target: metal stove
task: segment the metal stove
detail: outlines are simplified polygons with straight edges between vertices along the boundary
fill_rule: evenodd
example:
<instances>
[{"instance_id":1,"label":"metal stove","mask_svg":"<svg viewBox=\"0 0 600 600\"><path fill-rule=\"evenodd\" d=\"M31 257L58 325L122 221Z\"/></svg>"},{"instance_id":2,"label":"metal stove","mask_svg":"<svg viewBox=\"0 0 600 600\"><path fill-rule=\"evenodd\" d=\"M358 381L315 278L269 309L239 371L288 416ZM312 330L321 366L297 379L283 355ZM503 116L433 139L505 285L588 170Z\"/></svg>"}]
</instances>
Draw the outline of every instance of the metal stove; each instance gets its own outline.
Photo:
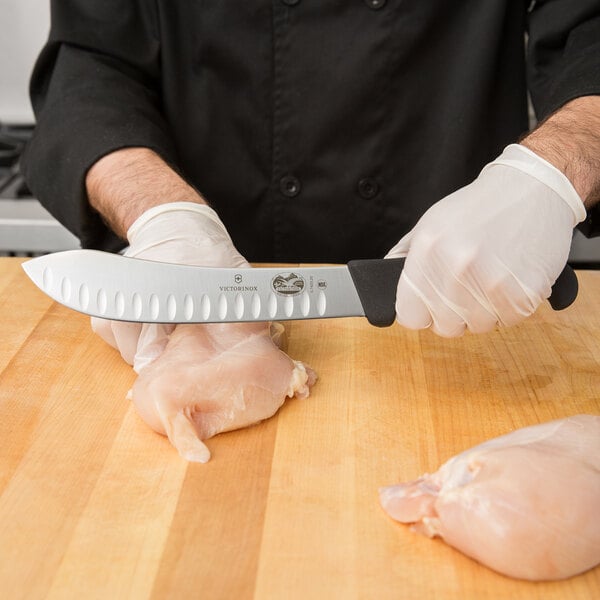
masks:
<instances>
[{"instance_id":1,"label":"metal stove","mask_svg":"<svg viewBox=\"0 0 600 600\"><path fill-rule=\"evenodd\" d=\"M26 142L32 136L33 124L0 124L0 255L34 255L80 247L79 240L52 217L31 194L19 170L19 159Z\"/></svg>"}]
</instances>

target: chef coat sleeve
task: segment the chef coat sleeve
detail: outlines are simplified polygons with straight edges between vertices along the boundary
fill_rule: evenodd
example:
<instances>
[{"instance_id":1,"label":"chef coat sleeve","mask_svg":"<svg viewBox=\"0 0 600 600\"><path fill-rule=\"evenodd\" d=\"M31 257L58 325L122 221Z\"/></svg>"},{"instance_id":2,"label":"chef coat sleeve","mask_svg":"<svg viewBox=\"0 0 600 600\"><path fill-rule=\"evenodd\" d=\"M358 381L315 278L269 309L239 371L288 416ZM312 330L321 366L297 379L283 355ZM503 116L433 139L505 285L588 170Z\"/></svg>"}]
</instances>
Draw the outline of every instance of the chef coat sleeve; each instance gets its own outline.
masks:
<instances>
[{"instance_id":1,"label":"chef coat sleeve","mask_svg":"<svg viewBox=\"0 0 600 600\"><path fill-rule=\"evenodd\" d=\"M537 0L528 11L528 83L532 101L538 120L543 119L572 99L582 96L600 94L600 0ZM587 219L578 226L587 237L600 236L600 205L588 211Z\"/></svg>"},{"instance_id":2,"label":"chef coat sleeve","mask_svg":"<svg viewBox=\"0 0 600 600\"><path fill-rule=\"evenodd\" d=\"M52 0L51 5L52 22L49 38L35 65L30 84L30 94L36 118L36 126L33 137L25 150L21 166L26 180L33 193L54 216L80 239L82 246L114 251L123 247L124 243L106 227L98 213L89 206L85 189L85 177L89 168L104 155L120 148L138 146L151 148L171 164L175 162L175 154L167 125L160 112L160 45L157 34L156 3L145 0Z\"/></svg>"}]
</instances>

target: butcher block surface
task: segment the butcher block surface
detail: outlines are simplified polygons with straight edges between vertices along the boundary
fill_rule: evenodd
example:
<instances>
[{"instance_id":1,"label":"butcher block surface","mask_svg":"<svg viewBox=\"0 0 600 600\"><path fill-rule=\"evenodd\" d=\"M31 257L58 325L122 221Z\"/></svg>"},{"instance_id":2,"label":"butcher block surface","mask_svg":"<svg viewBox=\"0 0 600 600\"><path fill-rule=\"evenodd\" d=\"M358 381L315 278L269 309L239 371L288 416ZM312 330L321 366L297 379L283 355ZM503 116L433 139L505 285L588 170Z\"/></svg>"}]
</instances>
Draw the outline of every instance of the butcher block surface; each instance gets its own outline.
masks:
<instances>
[{"instance_id":1,"label":"butcher block surface","mask_svg":"<svg viewBox=\"0 0 600 600\"><path fill-rule=\"evenodd\" d=\"M489 334L450 340L398 327L377 330L361 318L288 322L288 354L311 365L320 376L308 400L289 400L275 417L254 427L220 435L207 442L213 456L208 464L187 464L163 437L150 430L138 417L126 395L136 377L131 368L90 329L88 318L52 302L27 279L17 258L0 258L0 596L4 599L66 598L347 599L600 599L600 567L562 582L534 583L510 579L483 567L437 539L428 539L391 520L378 505L378 488L436 470L450 455L517 428L580 413L600 414L600 272L579 272L580 293L575 305L557 314L545 305L523 325Z\"/></svg>"}]
</instances>

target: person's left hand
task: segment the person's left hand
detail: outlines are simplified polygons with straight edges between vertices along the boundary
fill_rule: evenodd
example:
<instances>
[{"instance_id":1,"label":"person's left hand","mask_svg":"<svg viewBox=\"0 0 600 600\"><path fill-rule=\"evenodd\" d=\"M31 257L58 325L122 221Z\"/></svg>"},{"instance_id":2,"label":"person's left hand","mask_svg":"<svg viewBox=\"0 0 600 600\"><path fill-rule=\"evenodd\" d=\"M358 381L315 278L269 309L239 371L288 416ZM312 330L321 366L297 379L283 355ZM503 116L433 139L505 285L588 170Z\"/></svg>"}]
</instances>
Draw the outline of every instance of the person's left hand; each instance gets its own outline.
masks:
<instances>
[{"instance_id":1,"label":"person's left hand","mask_svg":"<svg viewBox=\"0 0 600 600\"><path fill-rule=\"evenodd\" d=\"M124 255L130 257L179 264L221 267L251 268L245 259L239 254L223 224L213 209L203 204L182 201L157 205L147 210L132 224L127 233L129 246ZM94 332L119 351L126 362L133 365L137 374L161 355L174 328L174 324L124 322L92 317L91 324Z\"/></svg>"},{"instance_id":2,"label":"person's left hand","mask_svg":"<svg viewBox=\"0 0 600 600\"><path fill-rule=\"evenodd\" d=\"M523 146L514 144L507 147L501 156L485 167L475 181L434 204L389 253L386 258L407 256L398 284L396 302L397 322L410 329L430 328L437 334L447 337L459 336L466 330L475 333L487 332L496 327L513 325L532 314L543 300L550 296L551 287L567 262L573 227L587 216L584 205L570 182L558 169Z\"/></svg>"}]
</instances>

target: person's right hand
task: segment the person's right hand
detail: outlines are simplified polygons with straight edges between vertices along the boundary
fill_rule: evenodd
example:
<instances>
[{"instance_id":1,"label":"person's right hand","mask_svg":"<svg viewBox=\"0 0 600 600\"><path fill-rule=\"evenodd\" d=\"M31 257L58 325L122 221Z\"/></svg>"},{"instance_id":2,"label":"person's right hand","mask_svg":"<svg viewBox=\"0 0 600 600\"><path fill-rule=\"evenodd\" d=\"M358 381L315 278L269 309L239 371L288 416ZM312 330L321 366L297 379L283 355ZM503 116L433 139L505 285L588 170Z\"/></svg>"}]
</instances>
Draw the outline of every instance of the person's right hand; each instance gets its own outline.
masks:
<instances>
[{"instance_id":1,"label":"person's right hand","mask_svg":"<svg viewBox=\"0 0 600 600\"><path fill-rule=\"evenodd\" d=\"M131 226L127 232L129 247L125 252L125 256L156 261L201 266L250 268L248 262L239 254L219 217L209 206L191 202L175 202L156 206L143 213ZM138 373L161 354L175 325L111 321L92 317L92 329L108 343L118 349L125 361L133 365L134 370Z\"/></svg>"},{"instance_id":2,"label":"person's right hand","mask_svg":"<svg viewBox=\"0 0 600 600\"><path fill-rule=\"evenodd\" d=\"M517 324L532 314L551 293L553 285L567 262L574 227L586 217L585 206L569 179L553 165L522 145L510 144L499 157L484 168L476 180L435 203L388 254L387 258L407 257L397 286L396 305L397 320L402 326L416 330L429 328L437 334L446 337L460 336L466 331L482 333Z\"/></svg>"}]
</instances>

